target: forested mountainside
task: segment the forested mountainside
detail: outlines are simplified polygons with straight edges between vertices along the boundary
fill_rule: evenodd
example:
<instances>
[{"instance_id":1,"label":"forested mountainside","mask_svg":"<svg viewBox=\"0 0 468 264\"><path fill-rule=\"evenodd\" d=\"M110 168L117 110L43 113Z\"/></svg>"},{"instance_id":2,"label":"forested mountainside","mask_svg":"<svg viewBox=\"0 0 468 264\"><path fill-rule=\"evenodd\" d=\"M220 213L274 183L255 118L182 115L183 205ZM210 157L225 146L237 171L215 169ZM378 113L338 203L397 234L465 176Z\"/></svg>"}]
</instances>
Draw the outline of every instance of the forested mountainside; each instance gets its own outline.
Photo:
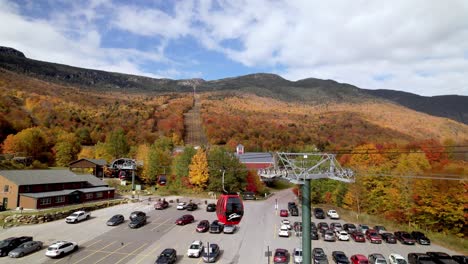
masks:
<instances>
[{"instance_id":1,"label":"forested mountainside","mask_svg":"<svg viewBox=\"0 0 468 264\"><path fill-rule=\"evenodd\" d=\"M414 110L436 116L449 118L467 124L468 120L468 97L455 95L445 96L426 97L397 91L385 90L368 90L330 80L324 80L312 78L296 81L289 81L277 75L260 73L211 81L207 81L200 79L176 80L166 79L160 79L72 67L65 65L28 59L23 53L12 48L0 47L0 67L6 70L62 85L73 86L100 91L124 91L162 92L191 92L195 87L197 91L241 91L255 94L259 96L293 102L304 102L310 104L355 103L370 101L378 102L385 100L401 105Z\"/></svg>"}]
</instances>

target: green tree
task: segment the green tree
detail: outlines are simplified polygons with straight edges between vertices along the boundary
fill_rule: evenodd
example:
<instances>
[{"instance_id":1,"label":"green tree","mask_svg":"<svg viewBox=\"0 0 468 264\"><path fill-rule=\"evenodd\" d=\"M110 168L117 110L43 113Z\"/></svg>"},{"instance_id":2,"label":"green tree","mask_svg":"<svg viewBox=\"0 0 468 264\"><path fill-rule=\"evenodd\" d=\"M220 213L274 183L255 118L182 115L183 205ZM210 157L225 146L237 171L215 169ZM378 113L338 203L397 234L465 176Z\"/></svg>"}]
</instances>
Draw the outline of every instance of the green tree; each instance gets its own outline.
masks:
<instances>
[{"instance_id":1,"label":"green tree","mask_svg":"<svg viewBox=\"0 0 468 264\"><path fill-rule=\"evenodd\" d=\"M224 188L229 192L239 192L244 190L247 185L247 176L248 172L244 164L243 164L232 153L228 151L223 147L218 147L214 146L209 153L210 174L208 190L218 192L223 192L222 179L222 173L224 170L224 179L225 177Z\"/></svg>"},{"instance_id":2,"label":"green tree","mask_svg":"<svg viewBox=\"0 0 468 264\"><path fill-rule=\"evenodd\" d=\"M75 134L63 132L58 137L57 142L54 147L57 165L62 166L66 166L72 161L76 160L78 154L81 150L81 145L78 138Z\"/></svg>"},{"instance_id":3,"label":"green tree","mask_svg":"<svg viewBox=\"0 0 468 264\"><path fill-rule=\"evenodd\" d=\"M158 175L165 174L169 172L169 168L172 161L171 154L170 150L166 150L159 148L156 144L152 144L148 152L148 156L145 160L142 175L142 177L146 183L151 185L155 183L157 179Z\"/></svg>"},{"instance_id":4,"label":"green tree","mask_svg":"<svg viewBox=\"0 0 468 264\"><path fill-rule=\"evenodd\" d=\"M206 188L209 177L209 173L208 164L206 153L202 148L198 148L197 152L193 157L191 163L189 167L189 179L190 183L197 187L197 189L202 190Z\"/></svg>"},{"instance_id":5,"label":"green tree","mask_svg":"<svg viewBox=\"0 0 468 264\"><path fill-rule=\"evenodd\" d=\"M91 145L93 144L91 136L90 129L87 127L79 127L75 132L75 133L78 138L81 145Z\"/></svg>"},{"instance_id":6,"label":"green tree","mask_svg":"<svg viewBox=\"0 0 468 264\"><path fill-rule=\"evenodd\" d=\"M128 145L125 133L124 133L123 129L117 129L119 130L112 131L106 138L106 147L108 154L109 154L114 158L119 158L127 156L130 149L129 145Z\"/></svg>"},{"instance_id":7,"label":"green tree","mask_svg":"<svg viewBox=\"0 0 468 264\"><path fill-rule=\"evenodd\" d=\"M187 146L186 148L185 146L183 153L182 153L178 155L173 159L172 168L171 170L173 175L175 176L173 180L168 182L168 187L175 189L180 189L182 186L183 178L184 178L188 177L189 173L189 167L191 163L192 159L196 152L196 151L193 147L189 146Z\"/></svg>"}]
</instances>

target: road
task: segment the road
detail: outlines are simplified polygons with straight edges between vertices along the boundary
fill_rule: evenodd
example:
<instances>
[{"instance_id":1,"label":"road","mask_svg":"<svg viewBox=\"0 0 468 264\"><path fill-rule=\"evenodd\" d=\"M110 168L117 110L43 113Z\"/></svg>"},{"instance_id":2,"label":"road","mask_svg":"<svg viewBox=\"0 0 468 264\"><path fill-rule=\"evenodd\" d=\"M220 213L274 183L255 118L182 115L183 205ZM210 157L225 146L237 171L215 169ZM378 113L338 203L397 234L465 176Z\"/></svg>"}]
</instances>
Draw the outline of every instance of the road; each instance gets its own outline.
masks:
<instances>
[{"instance_id":1,"label":"road","mask_svg":"<svg viewBox=\"0 0 468 264\"><path fill-rule=\"evenodd\" d=\"M275 209L275 198L279 203L279 209L287 208L287 202L294 200L293 194L289 189L277 193L266 201L245 201L245 215L235 234L221 234L199 233L195 232L196 223L204 219L211 221L216 219L215 213L206 212L204 201L195 201L201 203L200 208L193 212L177 211L174 204L166 210L157 211L153 209L153 205L146 202L121 205L94 211L90 220L75 224L66 224L63 220L37 225L16 227L0 231L0 240L13 236L32 235L34 239L43 241L46 246L57 240L71 240L79 243L80 250L60 259L51 259L44 256L45 248L39 252L24 257L20 259L2 258L0 263L49 263L60 264L71 263L75 264L82 263L123 264L123 263L142 264L154 263L157 256L164 248L176 248L178 256L178 263L202 263L202 259L192 259L185 256L187 248L193 240L202 240L203 242L218 243L221 249L221 257L217 263L228 264L248 264L267 263L265 252L268 246L272 250L279 248L284 248L290 251L301 244L301 237L278 238L277 232L281 218ZM331 252L335 250L342 250L349 256L359 253L367 255L371 253L380 253L387 256L391 253L398 253L406 257L409 252L443 251L452 254L456 253L436 245L426 246L410 246L398 244L393 245L385 244L377 245L368 243L342 242L325 242L321 240L312 240L312 247L323 247L331 262ZM128 222L116 227L109 227L104 224L114 214L122 214L127 218L130 213L136 210L140 210L146 212L148 216L148 224L138 229L131 229L127 227ZM173 223L178 217L187 213L192 213L197 222L185 226L177 226ZM300 217L289 217L290 222L301 221Z\"/></svg>"}]
</instances>

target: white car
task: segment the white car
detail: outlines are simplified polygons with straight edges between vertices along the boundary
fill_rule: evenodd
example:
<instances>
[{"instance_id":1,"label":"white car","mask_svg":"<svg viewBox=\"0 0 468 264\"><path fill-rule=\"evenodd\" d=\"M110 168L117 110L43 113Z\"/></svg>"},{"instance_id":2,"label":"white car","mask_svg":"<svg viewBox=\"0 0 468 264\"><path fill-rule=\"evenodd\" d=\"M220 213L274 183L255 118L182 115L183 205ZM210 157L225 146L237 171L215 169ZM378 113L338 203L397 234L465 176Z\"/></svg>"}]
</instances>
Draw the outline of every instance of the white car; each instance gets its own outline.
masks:
<instances>
[{"instance_id":1,"label":"white car","mask_svg":"<svg viewBox=\"0 0 468 264\"><path fill-rule=\"evenodd\" d=\"M76 242L62 241L56 241L47 248L45 255L49 257L59 257L71 252L78 250L78 245Z\"/></svg>"},{"instance_id":2,"label":"white car","mask_svg":"<svg viewBox=\"0 0 468 264\"><path fill-rule=\"evenodd\" d=\"M223 232L226 234L231 234L235 233L236 229L236 226L234 225L226 224L225 226L224 224Z\"/></svg>"},{"instance_id":3,"label":"white car","mask_svg":"<svg viewBox=\"0 0 468 264\"><path fill-rule=\"evenodd\" d=\"M178 209L176 210L182 210L186 209L187 203L185 202L179 202L176 208Z\"/></svg>"},{"instance_id":4,"label":"white car","mask_svg":"<svg viewBox=\"0 0 468 264\"><path fill-rule=\"evenodd\" d=\"M327 215L332 219L338 219L340 218L338 212L337 214L336 210L328 210Z\"/></svg>"},{"instance_id":5,"label":"white car","mask_svg":"<svg viewBox=\"0 0 468 264\"><path fill-rule=\"evenodd\" d=\"M342 230L338 231L339 230L335 231L335 234L338 240L343 241L349 241L350 238L348 233L346 231Z\"/></svg>"},{"instance_id":6,"label":"white car","mask_svg":"<svg viewBox=\"0 0 468 264\"><path fill-rule=\"evenodd\" d=\"M294 248L293 252L294 256L294 264L301 264L303 263L302 248Z\"/></svg>"},{"instance_id":7,"label":"white car","mask_svg":"<svg viewBox=\"0 0 468 264\"><path fill-rule=\"evenodd\" d=\"M289 237L290 235L289 229L288 226L284 225L282 225L279 230L279 237Z\"/></svg>"},{"instance_id":8,"label":"white car","mask_svg":"<svg viewBox=\"0 0 468 264\"><path fill-rule=\"evenodd\" d=\"M289 230L291 230L291 228L292 228L289 220L287 219L283 219L281 222L282 227L283 225L288 227Z\"/></svg>"},{"instance_id":9,"label":"white car","mask_svg":"<svg viewBox=\"0 0 468 264\"><path fill-rule=\"evenodd\" d=\"M193 241L191 245L189 247L187 251L187 256L190 257L196 257L196 258L200 257L203 251L204 247L202 241L196 240L197 241Z\"/></svg>"},{"instance_id":10,"label":"white car","mask_svg":"<svg viewBox=\"0 0 468 264\"><path fill-rule=\"evenodd\" d=\"M404 257L398 254L390 254L388 260L389 258L389 263L392 264L406 264L408 263Z\"/></svg>"}]
</instances>

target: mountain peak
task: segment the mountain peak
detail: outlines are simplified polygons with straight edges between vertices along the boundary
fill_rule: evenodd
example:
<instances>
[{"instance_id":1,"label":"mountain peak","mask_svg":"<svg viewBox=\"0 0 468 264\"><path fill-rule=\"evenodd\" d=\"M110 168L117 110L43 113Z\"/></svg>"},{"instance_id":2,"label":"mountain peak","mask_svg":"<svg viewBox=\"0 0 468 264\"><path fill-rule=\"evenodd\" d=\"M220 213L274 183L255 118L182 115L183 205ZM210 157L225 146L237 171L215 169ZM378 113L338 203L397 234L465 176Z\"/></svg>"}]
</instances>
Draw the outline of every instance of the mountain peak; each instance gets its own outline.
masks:
<instances>
[{"instance_id":1,"label":"mountain peak","mask_svg":"<svg viewBox=\"0 0 468 264\"><path fill-rule=\"evenodd\" d=\"M24 58L26 58L26 56L21 52L15 49L8 47L6 47L0 46L0 53L1 55L14 56Z\"/></svg>"}]
</instances>

